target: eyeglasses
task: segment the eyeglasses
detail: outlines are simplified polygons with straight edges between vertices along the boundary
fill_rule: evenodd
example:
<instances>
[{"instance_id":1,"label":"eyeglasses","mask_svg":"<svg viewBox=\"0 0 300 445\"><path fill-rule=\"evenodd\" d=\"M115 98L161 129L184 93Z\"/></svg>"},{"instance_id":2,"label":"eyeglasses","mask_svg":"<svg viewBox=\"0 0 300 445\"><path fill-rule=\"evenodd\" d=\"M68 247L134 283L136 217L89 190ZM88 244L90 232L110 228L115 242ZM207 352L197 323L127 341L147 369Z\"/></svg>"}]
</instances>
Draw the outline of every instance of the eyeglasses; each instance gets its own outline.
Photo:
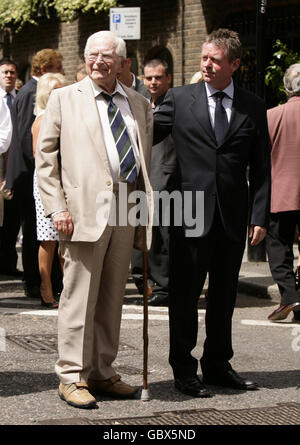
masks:
<instances>
[{"instance_id":1,"label":"eyeglasses","mask_svg":"<svg viewBox=\"0 0 300 445\"><path fill-rule=\"evenodd\" d=\"M87 54L87 59L90 61L96 62L101 55L101 59L106 63L109 63L113 61L114 60L114 56L109 54L103 54L99 52L93 52L95 53L91 53Z\"/></svg>"}]
</instances>

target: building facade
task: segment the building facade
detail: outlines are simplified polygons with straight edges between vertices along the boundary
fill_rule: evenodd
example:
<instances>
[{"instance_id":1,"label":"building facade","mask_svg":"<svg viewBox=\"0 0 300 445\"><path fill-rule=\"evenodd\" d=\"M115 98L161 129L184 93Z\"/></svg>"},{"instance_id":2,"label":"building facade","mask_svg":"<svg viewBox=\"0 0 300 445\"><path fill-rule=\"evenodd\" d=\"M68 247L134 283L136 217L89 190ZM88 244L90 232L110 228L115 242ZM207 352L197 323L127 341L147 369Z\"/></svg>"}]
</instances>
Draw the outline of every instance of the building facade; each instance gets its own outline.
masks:
<instances>
[{"instance_id":1,"label":"building facade","mask_svg":"<svg viewBox=\"0 0 300 445\"><path fill-rule=\"evenodd\" d=\"M244 48L244 68L241 74L243 84L253 91L254 87L256 44L256 13L257 1L250 0L122 0L122 7L141 6L141 41L127 40L128 56L132 58L132 66L136 74L141 75L145 60L155 57L160 57L168 60L173 77L173 86L188 84L194 72L199 71L201 46L207 34L218 27L228 27L239 32ZM76 66L82 62L85 42L90 34L102 29L109 29L109 11L98 14L83 14L71 23L62 23L53 16L50 20L40 17L38 26L26 25L18 34L9 28L4 31L2 41L2 54L14 59L19 67L19 76L24 82L29 78L31 58L36 51L48 47L60 50L64 58L64 67L68 80L75 81ZM272 52L272 46L277 38L281 39L296 51L300 48L300 7L299 0L267 0L265 36L266 64L270 59Z\"/></svg>"}]
</instances>

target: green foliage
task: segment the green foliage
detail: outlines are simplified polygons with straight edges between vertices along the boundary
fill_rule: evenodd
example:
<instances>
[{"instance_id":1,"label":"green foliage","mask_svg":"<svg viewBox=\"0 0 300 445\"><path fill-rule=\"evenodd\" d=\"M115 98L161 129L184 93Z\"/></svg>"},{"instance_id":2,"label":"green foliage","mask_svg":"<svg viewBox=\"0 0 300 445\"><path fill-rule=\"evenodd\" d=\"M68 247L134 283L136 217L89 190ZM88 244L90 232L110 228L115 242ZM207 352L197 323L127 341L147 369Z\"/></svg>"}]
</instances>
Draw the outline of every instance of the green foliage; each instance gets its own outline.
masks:
<instances>
[{"instance_id":1,"label":"green foliage","mask_svg":"<svg viewBox=\"0 0 300 445\"><path fill-rule=\"evenodd\" d=\"M272 94L278 99L278 103L282 103L286 102L287 96L284 89L283 82L283 77L287 68L292 64L296 63L300 63L300 54L288 48L286 44L283 44L280 40L276 40L276 42L273 47L275 51L269 65L266 69L265 82L266 86L272 90Z\"/></svg>"},{"instance_id":2,"label":"green foliage","mask_svg":"<svg viewBox=\"0 0 300 445\"><path fill-rule=\"evenodd\" d=\"M103 10L107 10L112 7L116 6L116 0L52 0L53 5L56 10L57 14L61 19L62 21L66 21L68 22L73 20L79 11L83 12L83 13L92 11L97 14Z\"/></svg>"},{"instance_id":3,"label":"green foliage","mask_svg":"<svg viewBox=\"0 0 300 445\"><path fill-rule=\"evenodd\" d=\"M0 28L7 26L15 26L18 32L26 23L37 24L39 17L43 16L49 18L51 13L55 11L56 15L63 21L69 22L75 19L79 12L85 13L91 11L97 14L103 10L107 10L111 7L116 6L117 0L0 0Z\"/></svg>"}]
</instances>

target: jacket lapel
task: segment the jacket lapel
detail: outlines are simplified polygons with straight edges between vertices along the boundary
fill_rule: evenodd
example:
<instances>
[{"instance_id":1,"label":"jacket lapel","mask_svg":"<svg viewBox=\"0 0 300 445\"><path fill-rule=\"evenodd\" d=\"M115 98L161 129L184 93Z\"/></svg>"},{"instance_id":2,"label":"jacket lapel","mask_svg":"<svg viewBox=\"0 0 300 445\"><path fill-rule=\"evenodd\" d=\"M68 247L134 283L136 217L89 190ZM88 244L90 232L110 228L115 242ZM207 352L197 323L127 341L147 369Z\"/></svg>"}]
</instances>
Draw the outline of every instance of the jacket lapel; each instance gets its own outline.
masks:
<instances>
[{"instance_id":1,"label":"jacket lapel","mask_svg":"<svg viewBox=\"0 0 300 445\"><path fill-rule=\"evenodd\" d=\"M223 143L231 137L242 125L247 118L248 114L244 106L243 105L239 92L239 88L235 86L234 94L231 117L228 131L224 139Z\"/></svg>"},{"instance_id":2,"label":"jacket lapel","mask_svg":"<svg viewBox=\"0 0 300 445\"><path fill-rule=\"evenodd\" d=\"M208 141L216 146L217 144L214 131L212 127L208 108L207 97L204 82L199 82L193 91L191 105L191 110L196 120L201 126ZM240 97L239 87L235 86L231 117L228 130L221 144L216 148L221 148L226 141L239 129L246 119L248 115Z\"/></svg>"},{"instance_id":3,"label":"jacket lapel","mask_svg":"<svg viewBox=\"0 0 300 445\"><path fill-rule=\"evenodd\" d=\"M83 113L83 119L87 127L91 140L94 145L95 149L100 155L105 166L110 175L110 168L107 156L101 123L99 117L99 113L97 107L96 102L90 82L87 76L82 81L78 83L78 89L77 89L79 97L79 107Z\"/></svg>"},{"instance_id":4,"label":"jacket lapel","mask_svg":"<svg viewBox=\"0 0 300 445\"><path fill-rule=\"evenodd\" d=\"M216 145L216 141L214 132L211 123L209 115L207 99L204 82L199 82L195 87L191 95L191 103L190 108L193 115L204 131L203 137L204 135L210 144Z\"/></svg>"}]
</instances>

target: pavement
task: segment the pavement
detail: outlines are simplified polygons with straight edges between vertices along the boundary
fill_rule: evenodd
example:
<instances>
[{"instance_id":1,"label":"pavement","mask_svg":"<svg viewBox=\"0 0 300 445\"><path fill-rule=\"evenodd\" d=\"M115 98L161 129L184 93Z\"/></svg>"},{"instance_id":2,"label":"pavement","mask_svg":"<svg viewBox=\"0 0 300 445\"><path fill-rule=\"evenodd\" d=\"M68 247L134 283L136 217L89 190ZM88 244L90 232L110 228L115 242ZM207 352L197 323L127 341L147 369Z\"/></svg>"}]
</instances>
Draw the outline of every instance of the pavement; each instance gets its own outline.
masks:
<instances>
[{"instance_id":1,"label":"pavement","mask_svg":"<svg viewBox=\"0 0 300 445\"><path fill-rule=\"evenodd\" d=\"M138 395L132 400L116 400L106 397L98 398L98 409L84 410L69 406L58 397L58 380L54 371L54 365L57 358L57 310L50 310L41 307L39 300L25 298L22 281L6 276L0 277L0 426L65 426L86 425L96 429L97 438L134 442L155 439L177 439L179 433L183 439L194 439L198 437L200 427L213 428L236 425L252 427L259 425L272 426L300 426L300 324L292 321L292 314L285 320L274 324L266 319L280 301L278 289L271 277L267 262L248 262L245 254L240 273L238 298L233 318L233 345L235 353L231 365L244 377L256 381L260 389L256 391L239 391L217 387L210 387L213 397L204 399L195 399L175 391L171 369L168 363L168 307L149 307L148 335L149 339L146 387L142 392L143 378L143 307L136 304L141 299L129 275L124 298L119 351L115 364L116 372L121 374L123 380L140 387ZM201 357L204 334L205 301L203 293L199 300L199 341L193 353L196 358ZM147 395L149 400L143 401L141 395Z\"/></svg>"}]
</instances>

